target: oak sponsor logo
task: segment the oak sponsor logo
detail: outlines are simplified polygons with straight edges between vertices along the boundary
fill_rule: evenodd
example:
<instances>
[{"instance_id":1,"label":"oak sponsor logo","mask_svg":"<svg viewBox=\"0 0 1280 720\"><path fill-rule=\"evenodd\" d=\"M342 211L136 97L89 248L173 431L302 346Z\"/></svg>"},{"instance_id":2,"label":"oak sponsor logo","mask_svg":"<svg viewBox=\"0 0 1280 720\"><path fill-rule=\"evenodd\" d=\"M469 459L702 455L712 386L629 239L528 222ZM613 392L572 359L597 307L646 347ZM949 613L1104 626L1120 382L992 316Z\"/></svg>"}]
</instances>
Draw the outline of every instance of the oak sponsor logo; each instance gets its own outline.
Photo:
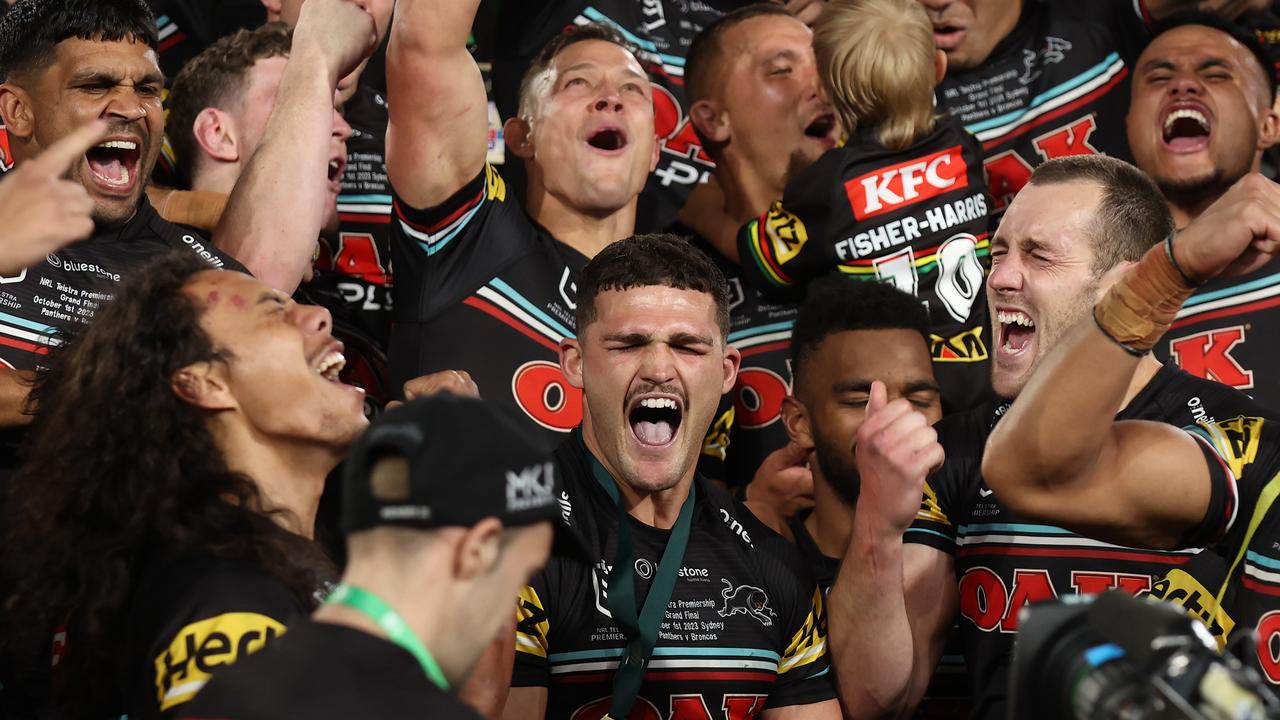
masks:
<instances>
[{"instance_id":1,"label":"oak sponsor logo","mask_svg":"<svg viewBox=\"0 0 1280 720\"><path fill-rule=\"evenodd\" d=\"M1241 389L1254 388L1254 372L1244 369L1231 352L1246 341L1245 327L1241 325L1229 327L1209 330L1173 340L1170 344L1171 355L1179 367L1194 375Z\"/></svg>"},{"instance_id":2,"label":"oak sponsor logo","mask_svg":"<svg viewBox=\"0 0 1280 720\"><path fill-rule=\"evenodd\" d=\"M970 568L961 578L959 588L961 615L983 632L1017 633L1021 608L1031 603L1055 599L1059 596L1048 571L1043 569L1014 569L1012 585L1007 585L1003 577L992 569L984 566ZM1077 594L1095 594L1115 588L1134 594L1151 589L1151 577L1140 574L1077 572L1071 574L1071 589Z\"/></svg>"},{"instance_id":3,"label":"oak sponsor logo","mask_svg":"<svg viewBox=\"0 0 1280 720\"><path fill-rule=\"evenodd\" d=\"M845 183L846 193L856 218L864 220L943 193L967 187L967 165L963 157L961 146L957 145L930 155L911 160L857 177Z\"/></svg>"},{"instance_id":4,"label":"oak sponsor logo","mask_svg":"<svg viewBox=\"0 0 1280 720\"><path fill-rule=\"evenodd\" d=\"M988 349L982 338L984 327L978 326L951 337L946 337L930 334L930 348L933 362L979 362L987 360L989 356Z\"/></svg>"},{"instance_id":5,"label":"oak sponsor logo","mask_svg":"<svg viewBox=\"0 0 1280 720\"><path fill-rule=\"evenodd\" d=\"M162 712L191 699L217 671L259 650L285 632L285 626L273 618L255 613L238 612L223 614L188 624L177 633L168 648L158 655L154 661L157 698Z\"/></svg>"},{"instance_id":6,"label":"oak sponsor logo","mask_svg":"<svg viewBox=\"0 0 1280 720\"><path fill-rule=\"evenodd\" d=\"M659 711L656 705L644 697L637 697L628 720L754 720L763 710L769 696L756 694L727 694L723 696L717 713L713 713L704 694L671 694L669 698L669 708L666 714ZM605 720L611 707L612 698L607 696L583 705L573 712L569 720ZM711 700L716 701L713 694Z\"/></svg>"}]
</instances>

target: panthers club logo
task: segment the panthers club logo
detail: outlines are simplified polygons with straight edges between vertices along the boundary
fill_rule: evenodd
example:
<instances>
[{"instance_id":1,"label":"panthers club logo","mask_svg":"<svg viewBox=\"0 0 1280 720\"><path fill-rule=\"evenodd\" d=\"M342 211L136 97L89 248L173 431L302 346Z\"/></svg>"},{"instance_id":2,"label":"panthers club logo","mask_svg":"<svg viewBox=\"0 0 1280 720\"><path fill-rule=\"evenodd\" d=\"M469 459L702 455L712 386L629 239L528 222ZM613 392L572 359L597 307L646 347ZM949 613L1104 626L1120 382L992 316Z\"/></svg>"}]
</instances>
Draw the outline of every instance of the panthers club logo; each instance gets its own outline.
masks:
<instances>
[{"instance_id":1,"label":"panthers club logo","mask_svg":"<svg viewBox=\"0 0 1280 720\"><path fill-rule=\"evenodd\" d=\"M776 615L769 605L768 595L760 588L747 585L734 586L729 580L722 578L725 587L721 592L724 602L724 606L718 610L719 617L726 618L741 613L754 618L766 627L771 626Z\"/></svg>"}]
</instances>

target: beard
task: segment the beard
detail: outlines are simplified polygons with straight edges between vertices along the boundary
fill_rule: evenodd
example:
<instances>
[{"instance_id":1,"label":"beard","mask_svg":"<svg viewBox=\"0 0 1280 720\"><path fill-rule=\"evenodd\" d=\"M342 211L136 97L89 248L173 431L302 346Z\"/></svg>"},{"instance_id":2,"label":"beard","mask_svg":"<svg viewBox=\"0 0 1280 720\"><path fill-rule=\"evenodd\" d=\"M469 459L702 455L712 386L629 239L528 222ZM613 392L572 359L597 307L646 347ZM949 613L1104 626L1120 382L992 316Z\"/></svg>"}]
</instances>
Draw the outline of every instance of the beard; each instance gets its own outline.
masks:
<instances>
[{"instance_id":1,"label":"beard","mask_svg":"<svg viewBox=\"0 0 1280 720\"><path fill-rule=\"evenodd\" d=\"M1162 194L1173 205L1190 208L1206 205L1221 196L1238 178L1227 178L1224 169L1215 167L1212 172L1205 176L1187 179L1175 178L1154 178Z\"/></svg>"},{"instance_id":2,"label":"beard","mask_svg":"<svg viewBox=\"0 0 1280 720\"><path fill-rule=\"evenodd\" d=\"M860 479L853 453L848 450L840 449L838 444L819 441L815 448L816 459L823 479L847 507L852 508L856 505L860 490Z\"/></svg>"}]
</instances>

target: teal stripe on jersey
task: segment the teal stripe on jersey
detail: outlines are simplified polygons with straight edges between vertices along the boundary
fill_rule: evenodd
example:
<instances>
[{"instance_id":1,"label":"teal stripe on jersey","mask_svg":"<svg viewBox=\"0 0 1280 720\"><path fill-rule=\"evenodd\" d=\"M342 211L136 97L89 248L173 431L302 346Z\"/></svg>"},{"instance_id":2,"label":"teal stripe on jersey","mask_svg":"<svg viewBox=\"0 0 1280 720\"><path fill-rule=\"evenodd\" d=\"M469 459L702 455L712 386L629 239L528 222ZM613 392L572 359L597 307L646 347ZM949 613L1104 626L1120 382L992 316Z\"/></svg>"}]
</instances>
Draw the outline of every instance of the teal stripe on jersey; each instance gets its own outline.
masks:
<instances>
[{"instance_id":1,"label":"teal stripe on jersey","mask_svg":"<svg viewBox=\"0 0 1280 720\"><path fill-rule=\"evenodd\" d=\"M354 195L340 194L338 197L338 203L373 204L392 204L392 197L389 195Z\"/></svg>"},{"instance_id":2,"label":"teal stripe on jersey","mask_svg":"<svg viewBox=\"0 0 1280 720\"><path fill-rule=\"evenodd\" d=\"M495 277L489 284L523 309L547 325L562 336L570 338L575 337L575 333L540 310L509 285L503 281Z\"/></svg>"},{"instance_id":3,"label":"teal stripe on jersey","mask_svg":"<svg viewBox=\"0 0 1280 720\"><path fill-rule=\"evenodd\" d=\"M1076 535L1068 530L1052 526L1016 523L992 523L990 524L976 524L960 525L957 532L961 535L1006 532L1016 533L1020 535L1031 534L1056 535Z\"/></svg>"},{"instance_id":4,"label":"teal stripe on jersey","mask_svg":"<svg viewBox=\"0 0 1280 720\"><path fill-rule=\"evenodd\" d=\"M608 25L619 32L633 45L658 56L662 62L677 67L683 68L685 64L685 58L656 52L658 47L652 42L638 37L603 13L593 7L587 6L582 13L594 22Z\"/></svg>"},{"instance_id":5,"label":"teal stripe on jersey","mask_svg":"<svg viewBox=\"0 0 1280 720\"><path fill-rule=\"evenodd\" d=\"M1261 555L1253 551L1247 551L1246 556L1247 560L1263 567L1275 570L1280 570L1280 560L1278 560Z\"/></svg>"},{"instance_id":6,"label":"teal stripe on jersey","mask_svg":"<svg viewBox=\"0 0 1280 720\"><path fill-rule=\"evenodd\" d=\"M1108 55L1098 64L1068 81L1048 90L1032 99L1027 107L983 121L966 126L966 130L975 134L982 131L1012 122L1031 111L1065 93L1069 92L1095 78L1103 73L1120 58L1118 53L1113 52Z\"/></svg>"},{"instance_id":7,"label":"teal stripe on jersey","mask_svg":"<svg viewBox=\"0 0 1280 720\"><path fill-rule=\"evenodd\" d=\"M931 534L944 539L951 543L955 544L955 538L953 538L940 532L923 528L916 528L912 527L907 530L908 533L915 532Z\"/></svg>"},{"instance_id":8,"label":"teal stripe on jersey","mask_svg":"<svg viewBox=\"0 0 1280 720\"><path fill-rule=\"evenodd\" d=\"M729 334L728 342L731 344L747 338L784 330L791 330L794 325L794 320L750 328L735 332Z\"/></svg>"},{"instance_id":9,"label":"teal stripe on jersey","mask_svg":"<svg viewBox=\"0 0 1280 720\"><path fill-rule=\"evenodd\" d=\"M1215 291L1194 295L1184 303L1184 307L1192 307L1220 299L1243 294L1256 290L1280 284L1280 273L1272 275L1239 285Z\"/></svg>"},{"instance_id":10,"label":"teal stripe on jersey","mask_svg":"<svg viewBox=\"0 0 1280 720\"><path fill-rule=\"evenodd\" d=\"M757 649L728 648L676 647L656 647L653 653L653 657L686 656L740 658L758 658L778 662L781 656L772 651ZM548 661L553 663L595 659L609 659L619 657L626 653L626 648L612 648L608 649L548 654Z\"/></svg>"},{"instance_id":11,"label":"teal stripe on jersey","mask_svg":"<svg viewBox=\"0 0 1280 720\"><path fill-rule=\"evenodd\" d=\"M38 323L5 313L0 313L0 321L8 322L29 330L46 335L52 335L57 332L57 328Z\"/></svg>"}]
</instances>

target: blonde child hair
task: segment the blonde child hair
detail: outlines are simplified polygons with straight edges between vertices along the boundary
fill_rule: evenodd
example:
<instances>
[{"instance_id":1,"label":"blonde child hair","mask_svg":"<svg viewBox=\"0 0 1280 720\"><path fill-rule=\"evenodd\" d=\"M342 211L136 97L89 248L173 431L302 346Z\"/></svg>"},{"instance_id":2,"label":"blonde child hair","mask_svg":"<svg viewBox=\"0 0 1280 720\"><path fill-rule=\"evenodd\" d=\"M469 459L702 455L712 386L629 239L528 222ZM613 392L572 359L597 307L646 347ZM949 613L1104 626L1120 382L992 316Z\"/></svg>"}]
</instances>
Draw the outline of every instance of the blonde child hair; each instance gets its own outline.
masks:
<instances>
[{"instance_id":1,"label":"blonde child hair","mask_svg":"<svg viewBox=\"0 0 1280 720\"><path fill-rule=\"evenodd\" d=\"M937 74L932 24L917 0L830 0L815 27L813 41L820 77L848 137L861 127L874 128L877 139L889 149L903 150L933 130L935 120L933 94Z\"/></svg>"}]
</instances>

